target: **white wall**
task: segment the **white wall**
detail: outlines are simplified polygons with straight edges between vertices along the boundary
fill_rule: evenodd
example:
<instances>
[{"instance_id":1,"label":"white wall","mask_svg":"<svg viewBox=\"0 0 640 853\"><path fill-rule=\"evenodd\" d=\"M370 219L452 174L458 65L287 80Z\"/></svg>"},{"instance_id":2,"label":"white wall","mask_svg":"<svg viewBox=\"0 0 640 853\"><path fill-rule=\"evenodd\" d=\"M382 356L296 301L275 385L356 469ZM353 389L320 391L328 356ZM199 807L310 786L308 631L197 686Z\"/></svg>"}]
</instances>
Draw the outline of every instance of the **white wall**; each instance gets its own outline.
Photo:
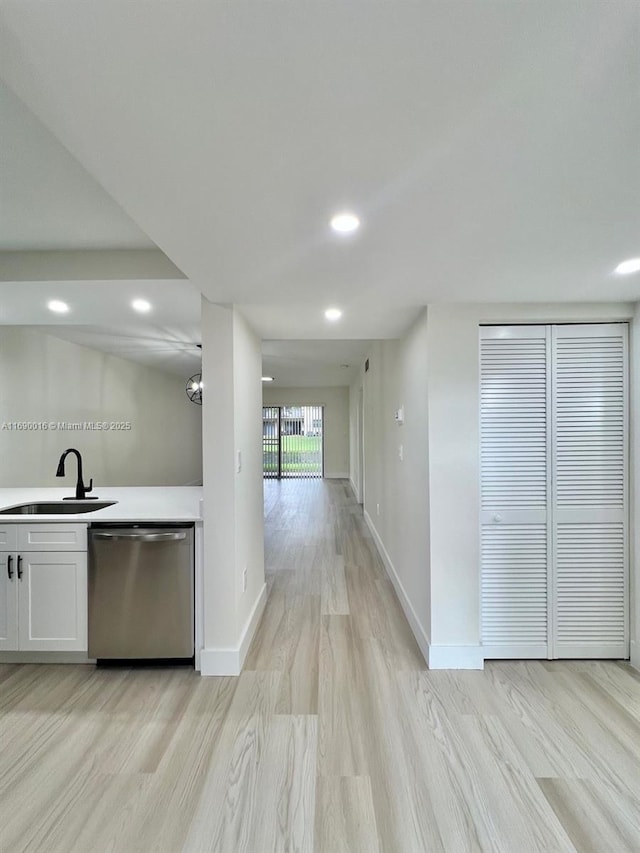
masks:
<instances>
[{"instance_id":1,"label":"white wall","mask_svg":"<svg viewBox=\"0 0 640 853\"><path fill-rule=\"evenodd\" d=\"M479 574L479 355L478 328L481 323L542 323L622 320L633 317L633 305L604 304L497 304L472 305L436 304L429 307L429 340L427 364L428 373L431 536L432 611L430 665L456 661L463 666L481 666Z\"/></svg>"},{"instance_id":2,"label":"white wall","mask_svg":"<svg viewBox=\"0 0 640 853\"><path fill-rule=\"evenodd\" d=\"M234 390L235 448L236 458L241 454L241 472L236 474L235 509L236 537L236 599L240 629L244 628L255 602L264 589L264 513L263 490L262 409L262 362L261 341L253 332L242 315L234 310ZM242 571L247 568L247 590L243 593L242 582Z\"/></svg>"},{"instance_id":3,"label":"white wall","mask_svg":"<svg viewBox=\"0 0 640 853\"><path fill-rule=\"evenodd\" d=\"M82 453L86 483L92 476L97 495L100 486L161 485L185 485L202 482L202 410L187 399L182 378L38 332L17 327L0 326L0 485L6 487L75 485L75 462L70 460L64 481L54 477L59 457L66 448L75 447ZM131 422L131 430L88 431L36 430L18 431L2 428L3 423L14 422Z\"/></svg>"},{"instance_id":4,"label":"white wall","mask_svg":"<svg viewBox=\"0 0 640 853\"><path fill-rule=\"evenodd\" d=\"M360 386L364 386L365 517L373 532L406 613L425 655L428 648L431 612L430 597L429 534L427 369L428 317L426 309L401 340L376 342L368 355L370 368L353 382L350 389L351 432L356 430L357 402ZM405 423L399 426L394 416L399 407L404 407Z\"/></svg>"},{"instance_id":5,"label":"white wall","mask_svg":"<svg viewBox=\"0 0 640 853\"><path fill-rule=\"evenodd\" d=\"M231 648L237 643L236 592L235 467L234 383L233 360L233 315L232 310L210 303L203 297L201 305L203 400L203 513L204 524L203 627L203 648L213 650ZM203 650L201 657L201 672L207 673L206 655ZM214 672L218 661L212 660L210 670Z\"/></svg>"},{"instance_id":6,"label":"white wall","mask_svg":"<svg viewBox=\"0 0 640 853\"><path fill-rule=\"evenodd\" d=\"M97 249L2 251L0 255L0 281L13 282L57 281L64 282L70 281L161 280L174 280L185 279L184 275L159 248L145 249Z\"/></svg>"},{"instance_id":7,"label":"white wall","mask_svg":"<svg viewBox=\"0 0 640 853\"><path fill-rule=\"evenodd\" d=\"M204 648L201 655L201 672L205 675L236 675L240 672L248 646L265 603L262 453L262 416L261 343L237 309L213 304L202 298L203 392L203 463L204 529L203 622ZM243 590L243 572L247 568L247 589ZM238 471L239 453L242 463Z\"/></svg>"},{"instance_id":8,"label":"white wall","mask_svg":"<svg viewBox=\"0 0 640 853\"><path fill-rule=\"evenodd\" d=\"M263 387L263 402L264 406L317 405L324 405L324 463L325 477L349 477L349 391L348 387L324 387L312 388L291 388Z\"/></svg>"},{"instance_id":9,"label":"white wall","mask_svg":"<svg viewBox=\"0 0 640 853\"><path fill-rule=\"evenodd\" d=\"M632 447L640 448L640 304L433 304L400 341L376 342L369 353L370 371L356 379L350 389L351 436L355 429L356 394L364 383L365 405L365 514L417 639L432 668L477 668L484 665L480 643L479 462L479 326L483 323L537 323L635 320L632 332ZM637 638L640 627L640 603L636 592L640 586L640 500L631 507L635 521L635 552L632 559L632 653L637 667L640 663ZM632 486L640 484L640 451L632 455ZM405 410L405 426L396 426L392 413L402 404ZM398 445L402 443L404 462L399 460Z\"/></svg>"},{"instance_id":10,"label":"white wall","mask_svg":"<svg viewBox=\"0 0 640 853\"><path fill-rule=\"evenodd\" d=\"M361 371L356 378L349 389L349 477L351 485L359 503L363 504L363 484L362 480L363 456L363 450L360 446L363 440L361 419L364 411L359 411L359 407L364 408L360 396L364 389L363 371Z\"/></svg>"}]
</instances>

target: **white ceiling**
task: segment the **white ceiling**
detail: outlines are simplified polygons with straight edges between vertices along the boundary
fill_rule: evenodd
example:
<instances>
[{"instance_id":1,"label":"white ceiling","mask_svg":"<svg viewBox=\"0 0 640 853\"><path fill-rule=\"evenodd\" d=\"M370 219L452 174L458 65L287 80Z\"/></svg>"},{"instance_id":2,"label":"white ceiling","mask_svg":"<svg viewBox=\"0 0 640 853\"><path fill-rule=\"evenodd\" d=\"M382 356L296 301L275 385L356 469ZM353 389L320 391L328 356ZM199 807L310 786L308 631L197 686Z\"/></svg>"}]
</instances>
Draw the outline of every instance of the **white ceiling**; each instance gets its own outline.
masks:
<instances>
[{"instance_id":1,"label":"white ceiling","mask_svg":"<svg viewBox=\"0 0 640 853\"><path fill-rule=\"evenodd\" d=\"M189 281L117 280L119 281L25 282L0 284L0 328L5 325L23 325L60 338L167 371L188 376L200 369L201 355L197 345L200 341L200 294ZM68 314L54 315L47 309L47 301L56 299L66 302L72 309ZM141 316L131 309L132 298L144 298L152 304L152 311Z\"/></svg>"},{"instance_id":2,"label":"white ceiling","mask_svg":"<svg viewBox=\"0 0 640 853\"><path fill-rule=\"evenodd\" d=\"M302 387L341 386L348 385L357 375L366 357L371 341L365 340L354 341L334 340L271 340L263 342L263 374L273 377L275 387Z\"/></svg>"},{"instance_id":3,"label":"white ceiling","mask_svg":"<svg viewBox=\"0 0 640 853\"><path fill-rule=\"evenodd\" d=\"M19 250L133 248L152 248L154 244L104 190L96 182L55 137L9 89L0 83L1 156L0 161L0 250Z\"/></svg>"},{"instance_id":4,"label":"white ceiling","mask_svg":"<svg viewBox=\"0 0 640 853\"><path fill-rule=\"evenodd\" d=\"M279 304L241 305L242 311L253 327L258 330L264 340L277 339L324 339L336 341L344 340L347 333L350 340L395 338L402 335L410 323L421 310L421 306L399 304L390 306L387 301L378 300L354 299L347 303L345 298L329 300L321 296L303 303L292 301L285 305ZM336 304L341 305L344 313L339 322L327 322L324 317L324 308Z\"/></svg>"},{"instance_id":5,"label":"white ceiling","mask_svg":"<svg viewBox=\"0 0 640 853\"><path fill-rule=\"evenodd\" d=\"M0 325L43 325L81 325L92 324L109 325L172 326L200 327L201 296L196 288L187 280L97 280L93 281L45 281L0 283ZM136 298L146 299L153 309L146 315L137 314L131 307L131 301ZM46 307L49 300L60 300L68 304L71 310L65 314L54 314Z\"/></svg>"},{"instance_id":6,"label":"white ceiling","mask_svg":"<svg viewBox=\"0 0 640 853\"><path fill-rule=\"evenodd\" d=\"M640 253L640 4L635 0L521 0L424 0L420 3L356 2L334 4L311 0L305 4L187 0L134 4L121 0L0 0L0 76L123 211L213 301L239 303L262 337L280 339L379 338L399 335L422 305L432 301L628 301L640 298L640 275L619 279L610 272L620 260ZM364 226L355 238L343 242L329 233L326 222L335 210L349 206L360 214ZM25 246L36 239L25 216L10 240ZM328 326L321 312L330 303L345 309L341 324ZM38 163L53 162L54 155L38 149ZM68 200L61 186L54 197Z\"/></svg>"}]
</instances>

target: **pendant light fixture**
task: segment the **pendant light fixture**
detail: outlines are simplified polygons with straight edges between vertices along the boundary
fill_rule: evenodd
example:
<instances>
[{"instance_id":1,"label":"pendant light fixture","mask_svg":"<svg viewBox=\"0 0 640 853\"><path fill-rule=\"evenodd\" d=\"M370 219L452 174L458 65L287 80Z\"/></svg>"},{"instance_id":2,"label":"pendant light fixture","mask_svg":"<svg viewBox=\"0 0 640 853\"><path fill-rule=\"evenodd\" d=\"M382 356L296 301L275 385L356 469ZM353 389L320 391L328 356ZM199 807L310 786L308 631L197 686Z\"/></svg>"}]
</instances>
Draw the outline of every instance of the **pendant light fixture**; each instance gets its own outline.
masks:
<instances>
[{"instance_id":1,"label":"pendant light fixture","mask_svg":"<svg viewBox=\"0 0 640 853\"><path fill-rule=\"evenodd\" d=\"M197 405L202 405L202 388L203 390L202 375L200 371L199 373L195 374L188 379L186 384L185 391L191 402ZM202 349L202 343L194 345L201 351Z\"/></svg>"},{"instance_id":2,"label":"pendant light fixture","mask_svg":"<svg viewBox=\"0 0 640 853\"><path fill-rule=\"evenodd\" d=\"M201 406L202 404L202 386L203 386L201 373L197 373L189 378L186 385L185 391L191 402Z\"/></svg>"}]
</instances>

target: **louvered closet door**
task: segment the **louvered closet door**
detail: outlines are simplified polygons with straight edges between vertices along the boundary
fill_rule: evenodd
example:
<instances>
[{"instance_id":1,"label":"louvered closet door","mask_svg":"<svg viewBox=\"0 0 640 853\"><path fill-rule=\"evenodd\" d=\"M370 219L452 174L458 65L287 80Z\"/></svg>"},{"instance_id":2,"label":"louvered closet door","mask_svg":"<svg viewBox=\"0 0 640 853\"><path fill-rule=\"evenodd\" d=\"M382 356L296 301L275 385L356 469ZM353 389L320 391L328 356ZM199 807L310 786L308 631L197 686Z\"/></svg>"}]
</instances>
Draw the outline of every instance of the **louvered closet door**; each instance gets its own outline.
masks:
<instances>
[{"instance_id":1,"label":"louvered closet door","mask_svg":"<svg viewBox=\"0 0 640 853\"><path fill-rule=\"evenodd\" d=\"M546 327L483 327L481 331L481 567L482 641L486 658L546 658L548 654L548 572L549 528L547 520L550 468L548 435L550 422L548 373L550 346Z\"/></svg>"},{"instance_id":2,"label":"louvered closet door","mask_svg":"<svg viewBox=\"0 0 640 853\"><path fill-rule=\"evenodd\" d=\"M551 575L552 629L552 657L600 657L625 658L629 652L627 590L627 474L628 462L627 433L627 326L623 324L552 326L553 406L552 444L553 454L552 500L553 556Z\"/></svg>"}]
</instances>

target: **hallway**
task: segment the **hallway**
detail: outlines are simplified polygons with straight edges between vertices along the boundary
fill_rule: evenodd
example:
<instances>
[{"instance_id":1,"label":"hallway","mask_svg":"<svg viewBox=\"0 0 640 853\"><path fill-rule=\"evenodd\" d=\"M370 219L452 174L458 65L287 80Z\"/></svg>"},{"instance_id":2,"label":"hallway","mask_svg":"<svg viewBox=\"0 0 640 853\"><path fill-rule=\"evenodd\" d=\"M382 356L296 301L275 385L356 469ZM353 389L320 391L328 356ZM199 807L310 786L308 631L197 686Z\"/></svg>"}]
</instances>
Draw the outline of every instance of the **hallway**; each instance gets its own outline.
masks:
<instances>
[{"instance_id":1,"label":"hallway","mask_svg":"<svg viewBox=\"0 0 640 853\"><path fill-rule=\"evenodd\" d=\"M427 670L347 482L326 481L322 483L264 483L270 594L268 608L244 669L282 672L274 698L274 714L317 714L315 847L298 847L329 853L380 850L386 853L471 850L532 851L638 850L637 827L640 823L640 676L626 665L607 662L490 662L484 672ZM315 730L304 732L312 752Z\"/></svg>"},{"instance_id":2,"label":"hallway","mask_svg":"<svg viewBox=\"0 0 640 853\"><path fill-rule=\"evenodd\" d=\"M640 675L624 664L589 662L494 662L483 672L427 671L346 480L264 482L269 600L240 678L201 678L189 670L96 670L91 666L0 666L0 851L60 853L177 853L184 850L222 853L408 853L480 851L637 851L640 811Z\"/></svg>"}]
</instances>

